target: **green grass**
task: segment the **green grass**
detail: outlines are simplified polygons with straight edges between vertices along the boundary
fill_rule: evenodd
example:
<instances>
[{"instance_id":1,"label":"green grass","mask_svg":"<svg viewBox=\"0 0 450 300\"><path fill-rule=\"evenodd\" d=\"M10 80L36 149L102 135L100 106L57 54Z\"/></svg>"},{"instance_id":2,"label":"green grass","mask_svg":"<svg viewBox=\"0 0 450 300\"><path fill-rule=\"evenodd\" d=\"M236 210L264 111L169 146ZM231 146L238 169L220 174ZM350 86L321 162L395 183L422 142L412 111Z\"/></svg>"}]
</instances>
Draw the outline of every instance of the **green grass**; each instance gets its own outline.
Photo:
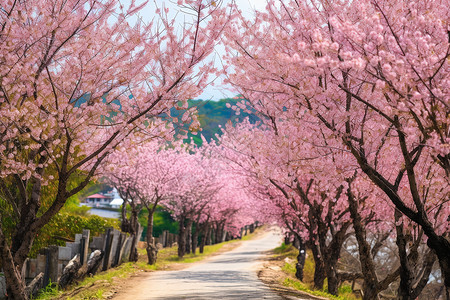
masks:
<instances>
[{"instance_id":1,"label":"green grass","mask_svg":"<svg viewBox=\"0 0 450 300\"><path fill-rule=\"evenodd\" d=\"M335 296L327 293L327 279L325 281L323 290L314 290L314 275L315 265L311 251L307 249L307 256L304 267L304 278L302 282L295 278L296 269L295 265L298 252L292 245L285 245L284 242L281 246L274 249L274 257L282 258L289 257L293 262L287 262L281 267L287 276L280 281L285 286L286 286L318 296L325 297L329 299L348 300L356 300L361 298L352 292L351 286L342 284L338 291L340 296Z\"/></svg>"},{"instance_id":2,"label":"green grass","mask_svg":"<svg viewBox=\"0 0 450 300\"><path fill-rule=\"evenodd\" d=\"M93 291L88 291L81 293L75 297L68 297L64 299L69 300L81 300L79 299L86 300L102 299L104 298L103 293L104 293L104 289L100 288Z\"/></svg>"},{"instance_id":3,"label":"green grass","mask_svg":"<svg viewBox=\"0 0 450 300\"><path fill-rule=\"evenodd\" d=\"M282 254L286 256L291 256L295 255L294 253L296 250L291 244L287 245L283 242L281 245L273 250L275 254Z\"/></svg>"},{"instance_id":4,"label":"green grass","mask_svg":"<svg viewBox=\"0 0 450 300\"><path fill-rule=\"evenodd\" d=\"M316 290L312 290L307 286L301 282L295 279L289 278L285 278L282 285L286 286L291 287L297 290L303 291L316 296L325 297L329 299L343 300L347 300L360 299L353 295L351 291L351 287L347 286L344 286L344 288L339 290L340 294L339 296L335 296L330 294L325 291ZM350 288L350 291L348 291L348 288ZM347 293L350 292L350 294Z\"/></svg>"},{"instance_id":5,"label":"green grass","mask_svg":"<svg viewBox=\"0 0 450 300\"><path fill-rule=\"evenodd\" d=\"M103 295L108 287L102 286L102 282L111 285L114 283L114 278L127 278L139 271L153 271L170 269L171 265L176 264L187 264L197 262L202 260L209 256L218 252L227 244L236 244L241 240L233 240L222 243L213 245L208 245L204 247L204 253L200 254L197 250L197 254L186 254L183 258L179 258L177 254L177 247L166 248L162 249L158 252L158 258L155 265L147 265L146 249L138 249L139 257L139 261L134 263L130 262L123 263L119 266L97 274L91 277L86 277L75 285L70 287L67 291L62 291L55 287L50 286L42 290L38 297L33 299L40 300L58 299L63 298L68 300L77 299L104 299ZM84 288L85 290L77 294L73 297L66 297L73 291ZM254 237L255 233L243 237L242 240L247 240Z\"/></svg>"},{"instance_id":6,"label":"green grass","mask_svg":"<svg viewBox=\"0 0 450 300\"><path fill-rule=\"evenodd\" d=\"M38 298L35 298L31 297L31 299L51 299L59 295L60 293L60 292L56 286L50 282L46 287L41 290Z\"/></svg>"}]
</instances>

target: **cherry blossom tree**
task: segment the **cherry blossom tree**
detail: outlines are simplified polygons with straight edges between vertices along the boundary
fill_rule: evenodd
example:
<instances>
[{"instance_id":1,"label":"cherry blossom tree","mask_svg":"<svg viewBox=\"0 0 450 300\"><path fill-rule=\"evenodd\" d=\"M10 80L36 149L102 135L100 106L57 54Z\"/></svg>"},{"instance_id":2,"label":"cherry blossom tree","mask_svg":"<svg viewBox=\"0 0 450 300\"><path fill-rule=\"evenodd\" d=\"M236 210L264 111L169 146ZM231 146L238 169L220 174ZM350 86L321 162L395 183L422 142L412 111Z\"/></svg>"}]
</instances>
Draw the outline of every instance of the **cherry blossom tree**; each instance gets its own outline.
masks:
<instances>
[{"instance_id":1,"label":"cherry blossom tree","mask_svg":"<svg viewBox=\"0 0 450 300\"><path fill-rule=\"evenodd\" d=\"M169 189L170 191L165 206L179 223L178 256L183 257L187 252L190 253L191 249L190 243L193 223L206 207L212 196L218 188L215 173L207 157L203 157L199 152L190 153L186 151L179 151L176 158L174 169L177 173L170 185Z\"/></svg>"},{"instance_id":2,"label":"cherry blossom tree","mask_svg":"<svg viewBox=\"0 0 450 300\"><path fill-rule=\"evenodd\" d=\"M226 149L222 155L247 174L247 178L253 178L251 185L258 186L255 192L261 194L261 201L266 208L265 214L271 214L278 219L279 224L297 236L299 241L305 241L312 250L316 264L315 283L317 288L322 288L325 275L328 279L328 291L336 294L339 283L344 280L364 279L364 295L377 294L385 289L398 278L401 268L393 268L391 273L373 275L380 270L374 261L380 248L392 232L389 228L394 222L392 205L386 202L385 196L362 174L355 173L355 165L345 165L350 161L341 150L333 151L332 140L322 139L323 145L312 127L304 128L296 127L293 119L285 123L285 116L279 114L278 118L266 118L273 126L272 130L266 126L256 126L248 124L239 124L235 127L227 126L225 134L220 138L220 145ZM352 234L349 230L352 224L361 250L360 257L362 270L352 274L336 270L343 242ZM428 279L434 260L434 255L429 252L424 254L424 262L419 264L417 248L422 244L420 236L409 250L417 255L408 255L408 260L413 258L416 271L414 277L414 294L418 295ZM382 239L372 247L366 239L367 232L383 232ZM302 261L304 261L304 249L299 249L297 276L302 279ZM406 243L409 239L401 234L397 234L397 243ZM300 126L308 126L307 122L298 124ZM301 138L296 132L302 132ZM284 108L286 114L289 108Z\"/></svg>"},{"instance_id":3,"label":"cherry blossom tree","mask_svg":"<svg viewBox=\"0 0 450 300\"><path fill-rule=\"evenodd\" d=\"M316 119L315 126L329 139L338 141L332 145L351 155L348 159L362 171L384 194L401 214L419 226L424 233L428 245L437 255L448 294L450 283L450 243L448 239L449 191L448 80L448 64L449 46L446 22L449 16L442 1L421 1L397 2L368 0L348 3L321 1L268 1L266 12L258 12L252 22L239 17L227 32L227 62L234 67L229 74L229 81L255 106L261 106L277 118L287 108L293 118L298 118L299 114L309 114ZM411 265L405 262L401 276L401 287L412 286ZM400 296L407 298L415 295L413 289L400 288ZM414 250L406 246L405 251ZM428 191L437 192L433 196Z\"/></svg>"},{"instance_id":4,"label":"cherry blossom tree","mask_svg":"<svg viewBox=\"0 0 450 300\"><path fill-rule=\"evenodd\" d=\"M122 218L126 221L126 210L125 208L128 201L132 209L131 214L130 230L124 230L131 233L135 236L136 242L140 238L136 236L138 232L137 228L138 220L138 206L146 208L148 212L147 225L147 248L148 264L155 264L157 257L157 250L153 236L153 216L158 205L163 205L166 198L169 193L168 187L177 173L172 170L174 165L173 163L177 158L177 154L175 150L171 149L165 149L165 143L158 140L150 140L131 149L123 149L112 154L102 168L102 174L111 185L117 188L124 201L122 208L123 213ZM135 250L136 243L133 243L133 250ZM137 251L130 251L132 254Z\"/></svg>"},{"instance_id":5,"label":"cherry blossom tree","mask_svg":"<svg viewBox=\"0 0 450 300\"><path fill-rule=\"evenodd\" d=\"M201 152L212 160L214 169L217 171L217 181L220 188L215 192L207 206L204 214L211 228L214 228L214 239L216 243L221 242L228 238L240 236L242 227L256 222L260 216L255 208L257 203L255 198L248 190L245 177L233 170L229 165L225 163L222 156L217 154L222 154L222 148L212 141L208 144L204 139Z\"/></svg>"},{"instance_id":6,"label":"cherry blossom tree","mask_svg":"<svg viewBox=\"0 0 450 300\"><path fill-rule=\"evenodd\" d=\"M336 160L335 155L331 153L320 155L308 149L308 144L303 145L293 138L294 146L290 141L293 132L289 132L292 126L284 127L285 123L273 120L276 125L276 132L264 127L258 128L249 124L241 124L235 128L227 127L226 133L220 140L222 146L230 148L246 156L238 160L232 160L245 169L250 169L247 174L250 178L254 178L252 185L260 185L259 192L262 198L268 198L267 202L277 215L280 225L293 233L299 244L299 254L297 268L297 275L299 279L303 279L303 266L306 252L305 246L307 243L312 250L316 266L314 280L316 288L322 289L325 277L328 277L328 288L331 293L336 294L339 282L339 275L337 271L337 263L343 243L347 237L351 223L343 191L343 179L337 175L329 176L332 170L329 166L330 162L322 158L328 156ZM244 160L250 160L251 164L245 164ZM326 241L327 236L331 236L330 242ZM239 142L235 143L229 139L234 139Z\"/></svg>"},{"instance_id":7,"label":"cherry blossom tree","mask_svg":"<svg viewBox=\"0 0 450 300\"><path fill-rule=\"evenodd\" d=\"M126 8L117 0L93 1L34 1L5 1L0 6L0 187L1 192L0 261L6 277L9 296L15 299L28 299L24 281L20 272L37 233L61 208L69 197L81 191L95 174L100 164L119 144L125 148L130 133L137 131L166 136L168 130L158 117L180 102L186 108L188 99L198 95L207 82L208 73L213 69L212 63L204 63L214 46L227 19L224 9L205 1L178 1L189 11L184 24L177 25L176 21L169 18L167 9L157 9L157 16L149 25L137 20L132 26L127 21L143 8L132 1ZM53 181L57 182L57 188L48 207L42 207L42 187ZM82 177L75 186L68 186L74 177ZM194 122L192 128L199 124Z\"/></svg>"}]
</instances>

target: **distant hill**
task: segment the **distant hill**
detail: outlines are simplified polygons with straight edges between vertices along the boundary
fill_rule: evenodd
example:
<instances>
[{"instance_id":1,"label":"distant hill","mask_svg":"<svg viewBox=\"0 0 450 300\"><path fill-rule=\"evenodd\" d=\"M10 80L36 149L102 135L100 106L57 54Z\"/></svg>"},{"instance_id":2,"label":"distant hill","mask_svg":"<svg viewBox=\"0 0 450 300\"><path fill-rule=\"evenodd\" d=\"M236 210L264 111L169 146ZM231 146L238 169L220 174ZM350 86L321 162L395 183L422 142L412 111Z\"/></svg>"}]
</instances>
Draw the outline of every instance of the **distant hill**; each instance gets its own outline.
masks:
<instances>
[{"instance_id":1,"label":"distant hill","mask_svg":"<svg viewBox=\"0 0 450 300\"><path fill-rule=\"evenodd\" d=\"M261 120L256 114L251 114L241 111L239 115L236 115L236 112L231 107L235 106L238 102L245 100L240 94L235 97L231 98L225 98L218 101L206 100L188 100L189 108L195 106L198 110L198 118L200 122L202 130L196 135L189 133L188 136L194 140L197 145L201 145L202 141L199 134L203 135L207 141L215 138L217 134L221 134L220 126L225 127L228 121L231 121L233 125L249 117L250 122L254 123ZM85 94L71 102L77 107L78 107L89 100L90 96L89 94ZM173 108L172 107L171 112L172 117L179 117L186 111ZM108 114L102 117L102 121L112 121L111 117L120 112L109 112ZM177 133L181 130L186 130L186 132L189 125L180 123L175 125ZM118 99L111 102L117 105L121 112L121 105ZM169 119L166 115L160 115L164 118ZM103 99L104 103L106 100L104 97ZM228 103L230 107L226 107Z\"/></svg>"},{"instance_id":2,"label":"distant hill","mask_svg":"<svg viewBox=\"0 0 450 300\"><path fill-rule=\"evenodd\" d=\"M250 122L254 123L261 120L256 114L251 114L241 111L239 115L236 115L234 110L230 107L245 99L239 96L232 98L227 98L216 101L194 100L188 100L189 108L195 106L198 108L198 118L200 122L202 130L198 135L193 135L189 132L189 137L193 139L196 144L201 145L202 142L199 134L203 135L207 141L215 138L217 134L222 134L219 126L225 127L228 121L231 121L233 125L249 117ZM184 111L177 111L174 109L171 114L175 116L181 115ZM227 102L231 106L227 108ZM184 128L187 128L185 124Z\"/></svg>"}]
</instances>

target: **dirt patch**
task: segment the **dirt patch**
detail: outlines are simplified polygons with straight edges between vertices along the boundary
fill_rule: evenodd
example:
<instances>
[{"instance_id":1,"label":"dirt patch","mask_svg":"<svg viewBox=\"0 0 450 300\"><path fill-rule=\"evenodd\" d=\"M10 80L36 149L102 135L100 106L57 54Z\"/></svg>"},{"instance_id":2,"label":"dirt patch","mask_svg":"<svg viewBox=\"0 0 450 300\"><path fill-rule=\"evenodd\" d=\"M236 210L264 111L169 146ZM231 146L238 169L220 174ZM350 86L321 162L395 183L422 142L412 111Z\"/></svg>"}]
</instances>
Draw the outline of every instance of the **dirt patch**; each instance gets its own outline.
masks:
<instances>
[{"instance_id":1,"label":"dirt patch","mask_svg":"<svg viewBox=\"0 0 450 300\"><path fill-rule=\"evenodd\" d=\"M283 271L282 268L286 262L284 257L280 256L274 257L274 251L267 251L262 261L262 265L258 271L258 278L284 299L302 299L323 300L327 300L327 298L320 297L309 294L305 292L296 290L292 288L284 286L282 283L286 278L291 277Z\"/></svg>"}]
</instances>

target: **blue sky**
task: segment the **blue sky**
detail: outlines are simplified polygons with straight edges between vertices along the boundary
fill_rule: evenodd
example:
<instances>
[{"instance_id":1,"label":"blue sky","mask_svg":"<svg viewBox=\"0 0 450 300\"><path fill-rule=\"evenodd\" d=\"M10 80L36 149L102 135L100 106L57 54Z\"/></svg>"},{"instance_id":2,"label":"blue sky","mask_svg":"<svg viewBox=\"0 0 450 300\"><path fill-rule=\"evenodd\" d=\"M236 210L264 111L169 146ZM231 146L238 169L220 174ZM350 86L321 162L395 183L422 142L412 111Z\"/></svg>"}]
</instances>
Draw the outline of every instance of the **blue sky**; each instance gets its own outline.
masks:
<instances>
[{"instance_id":1,"label":"blue sky","mask_svg":"<svg viewBox=\"0 0 450 300\"><path fill-rule=\"evenodd\" d=\"M213 100L217 100L228 97L232 97L236 95L237 91L232 91L231 87L223 85L220 78L219 78L214 81L214 86L208 86L198 98L206 100L212 99ZM147 6L140 14L144 20L151 20L154 15L155 8L155 4L160 7L163 5L171 10L169 11L175 15L179 8L176 3L176 0L149 0ZM245 16L250 18L253 14L254 9L263 10L267 1L263 0L234 0ZM220 45L216 48L215 55L215 62L218 69L222 66L219 58L225 50ZM126 0L121 2L126 5L130 2ZM224 0L224 2L228 3L232 0ZM143 2L138 0L137 3L141 3Z\"/></svg>"}]
</instances>

